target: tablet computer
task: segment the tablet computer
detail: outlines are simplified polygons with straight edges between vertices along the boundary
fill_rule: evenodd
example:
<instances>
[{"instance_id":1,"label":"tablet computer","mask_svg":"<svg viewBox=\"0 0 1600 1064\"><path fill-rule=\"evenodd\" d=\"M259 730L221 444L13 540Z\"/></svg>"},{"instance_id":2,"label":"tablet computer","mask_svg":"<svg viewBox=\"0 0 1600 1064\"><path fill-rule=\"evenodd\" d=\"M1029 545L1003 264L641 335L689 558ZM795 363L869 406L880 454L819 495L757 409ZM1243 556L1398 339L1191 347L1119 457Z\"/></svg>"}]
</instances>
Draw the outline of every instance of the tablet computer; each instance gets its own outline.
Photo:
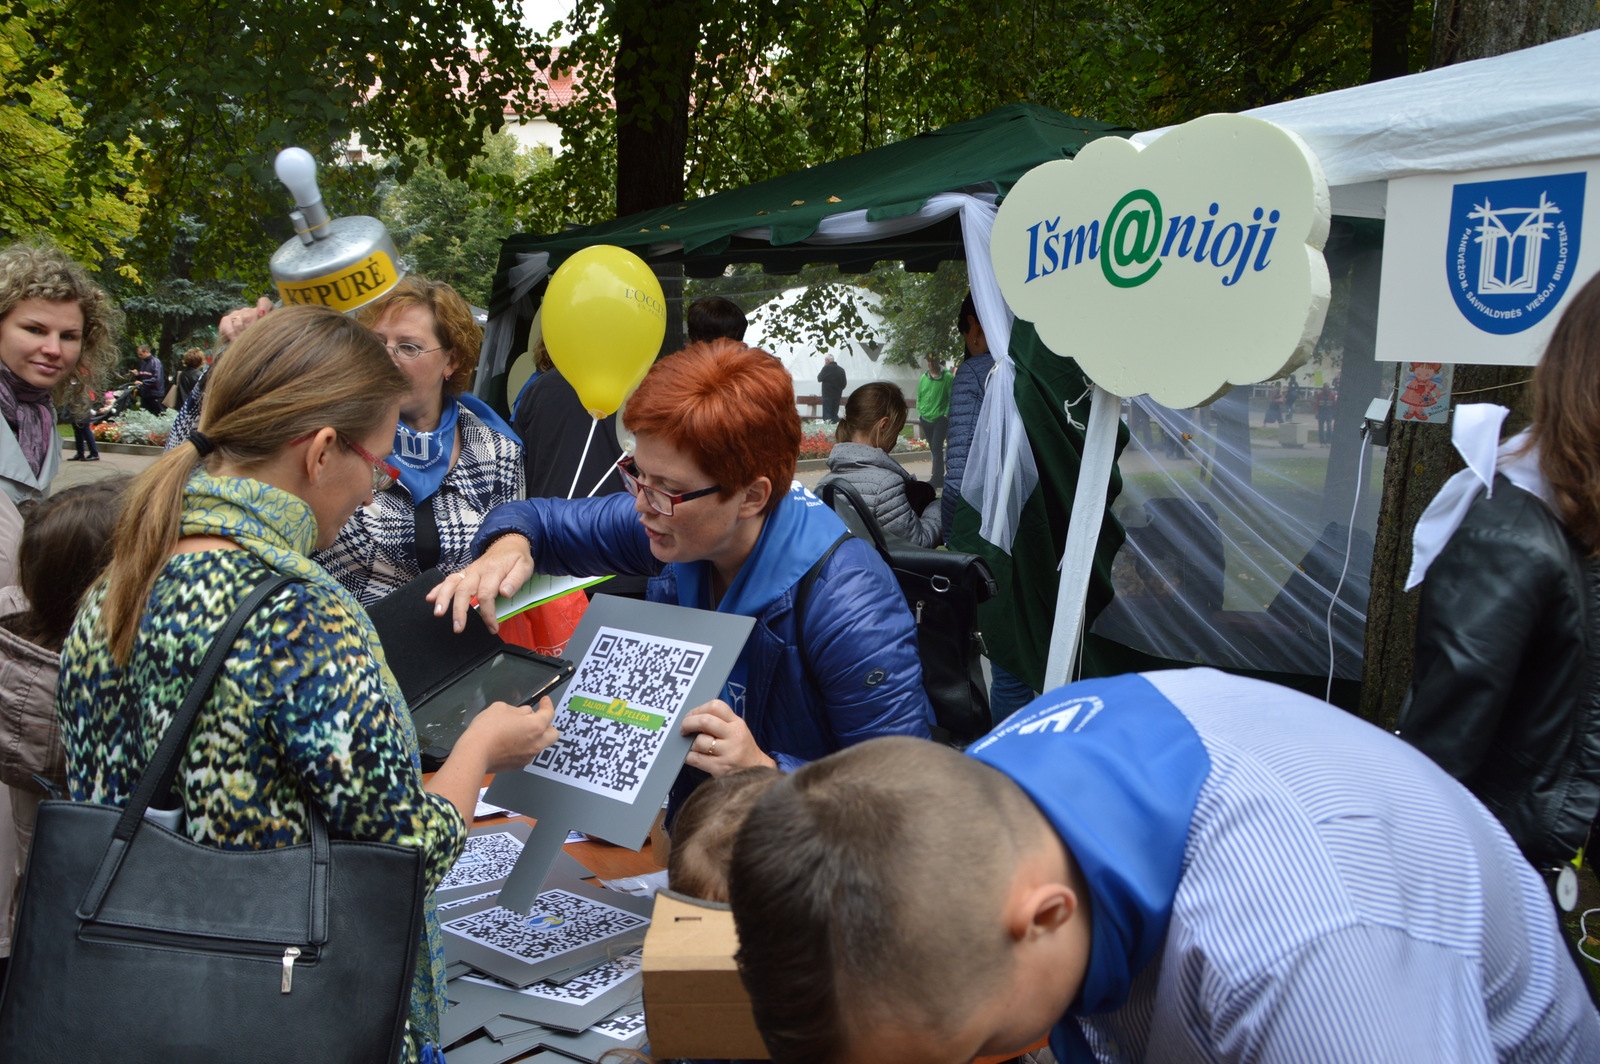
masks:
<instances>
[{"instance_id":1,"label":"tablet computer","mask_svg":"<svg viewBox=\"0 0 1600 1064\"><path fill-rule=\"evenodd\" d=\"M432 757L443 759L479 712L493 702L502 701L514 704L536 704L539 698L553 693L574 671L573 664L564 660L539 657L510 646L483 661L411 710L421 749Z\"/></svg>"}]
</instances>

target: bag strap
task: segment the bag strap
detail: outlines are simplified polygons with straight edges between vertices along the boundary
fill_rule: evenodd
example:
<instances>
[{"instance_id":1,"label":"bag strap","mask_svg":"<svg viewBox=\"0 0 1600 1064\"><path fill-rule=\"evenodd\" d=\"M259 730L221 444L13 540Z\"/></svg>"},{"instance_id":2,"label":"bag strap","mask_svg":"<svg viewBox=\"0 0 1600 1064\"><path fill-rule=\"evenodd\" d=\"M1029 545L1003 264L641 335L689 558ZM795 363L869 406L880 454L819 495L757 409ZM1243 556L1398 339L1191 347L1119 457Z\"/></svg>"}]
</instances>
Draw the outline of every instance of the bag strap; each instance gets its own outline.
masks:
<instances>
[{"instance_id":1,"label":"bag strap","mask_svg":"<svg viewBox=\"0 0 1600 1064\"><path fill-rule=\"evenodd\" d=\"M442 553L442 543L433 507L433 497L429 497L413 506L416 554L419 564L419 571L426 572L437 567Z\"/></svg>"},{"instance_id":2,"label":"bag strap","mask_svg":"<svg viewBox=\"0 0 1600 1064\"><path fill-rule=\"evenodd\" d=\"M819 498L831 509L835 509L834 494L841 494L847 499L869 534L871 541L881 557L889 561L888 543L885 535L873 511L854 484L842 477L835 477L818 484L817 492Z\"/></svg>"},{"instance_id":3,"label":"bag strap","mask_svg":"<svg viewBox=\"0 0 1600 1064\"><path fill-rule=\"evenodd\" d=\"M847 531L839 537L817 561L806 572L797 586L794 609L797 648L807 680L820 696L821 688L812 668L805 648L804 621L805 609L812 589L824 566L842 544L852 538L853 534Z\"/></svg>"},{"instance_id":4,"label":"bag strap","mask_svg":"<svg viewBox=\"0 0 1600 1064\"><path fill-rule=\"evenodd\" d=\"M81 921L94 919L125 855L128 846L152 801L169 793L176 775L180 754L186 747L190 730L243 626L269 596L297 578L286 574L275 574L257 585L229 617L208 650L188 695L176 713L121 817L76 915ZM325 832L320 816L312 816L313 822Z\"/></svg>"}]
</instances>

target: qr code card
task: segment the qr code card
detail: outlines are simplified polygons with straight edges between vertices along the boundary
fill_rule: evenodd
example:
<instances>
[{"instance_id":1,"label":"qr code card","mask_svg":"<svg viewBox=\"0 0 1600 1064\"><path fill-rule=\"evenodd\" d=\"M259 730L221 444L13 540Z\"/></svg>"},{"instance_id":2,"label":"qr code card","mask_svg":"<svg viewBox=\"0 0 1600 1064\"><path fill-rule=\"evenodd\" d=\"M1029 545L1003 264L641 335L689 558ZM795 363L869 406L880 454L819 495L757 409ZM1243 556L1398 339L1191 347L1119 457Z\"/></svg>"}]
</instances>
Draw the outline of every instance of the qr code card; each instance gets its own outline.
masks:
<instances>
[{"instance_id":1,"label":"qr code card","mask_svg":"<svg viewBox=\"0 0 1600 1064\"><path fill-rule=\"evenodd\" d=\"M557 1031L547 1031L540 1037L540 1045L576 1059L596 1064L603 1059L616 1059L605 1055L620 1049L636 1049L643 1045L648 1037L643 1009L639 1003L632 1003L618 1009L582 1032L567 1034Z\"/></svg>"},{"instance_id":2,"label":"qr code card","mask_svg":"<svg viewBox=\"0 0 1600 1064\"><path fill-rule=\"evenodd\" d=\"M468 836L457 862L441 881L436 890L445 891L478 886L502 880L509 876L523 850L525 840L507 829Z\"/></svg>"},{"instance_id":3,"label":"qr code card","mask_svg":"<svg viewBox=\"0 0 1600 1064\"><path fill-rule=\"evenodd\" d=\"M563 781L582 789L631 804L654 765L667 738L672 735L692 689L712 649L707 645L601 626L568 685L553 720L561 738L542 753L523 771Z\"/></svg>"},{"instance_id":4,"label":"qr code card","mask_svg":"<svg viewBox=\"0 0 1600 1064\"><path fill-rule=\"evenodd\" d=\"M495 906L442 922L444 931L496 953L527 964L545 962L603 942L618 935L642 929L648 925L648 919L615 907L563 890L549 890L538 895L532 912L526 915L500 906Z\"/></svg>"},{"instance_id":5,"label":"qr code card","mask_svg":"<svg viewBox=\"0 0 1600 1064\"><path fill-rule=\"evenodd\" d=\"M505 1001L498 1006L502 1015L570 1032L583 1031L624 1004L637 998L642 988L642 950L636 950L602 963L562 983L543 980L519 989L486 976L466 975L462 981L515 993L515 999Z\"/></svg>"}]
</instances>

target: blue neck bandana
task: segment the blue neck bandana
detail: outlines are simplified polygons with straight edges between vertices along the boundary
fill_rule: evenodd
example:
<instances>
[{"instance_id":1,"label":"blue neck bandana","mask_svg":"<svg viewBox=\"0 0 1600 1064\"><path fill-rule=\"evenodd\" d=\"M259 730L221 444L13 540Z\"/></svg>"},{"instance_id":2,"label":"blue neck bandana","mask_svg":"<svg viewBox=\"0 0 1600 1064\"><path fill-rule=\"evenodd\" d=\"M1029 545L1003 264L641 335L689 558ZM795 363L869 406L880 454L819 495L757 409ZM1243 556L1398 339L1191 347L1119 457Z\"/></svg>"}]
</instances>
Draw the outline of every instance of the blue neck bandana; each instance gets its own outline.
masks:
<instances>
[{"instance_id":1,"label":"blue neck bandana","mask_svg":"<svg viewBox=\"0 0 1600 1064\"><path fill-rule=\"evenodd\" d=\"M1051 1045L1062 1064L1094 1061L1080 1026L1072 1017L1115 1011L1125 1004L1133 979L1152 960L1166 934L1179 881L1190 824L1201 787L1210 772L1210 758L1189 720L1142 676L1128 675L1079 682L1046 694L967 750L968 754L1006 774L1022 787L1051 823L1081 870L1091 898L1091 950L1080 994L1051 1035Z\"/></svg>"},{"instance_id":2,"label":"blue neck bandana","mask_svg":"<svg viewBox=\"0 0 1600 1064\"><path fill-rule=\"evenodd\" d=\"M401 471L400 482L410 495L414 504L419 504L432 496L439 488L450 469L460 411L464 406L490 429L512 440L518 439L514 430L491 408L476 396L464 395L446 398L439 425L434 431L422 432L412 429L401 422L397 426L391 461Z\"/></svg>"}]
</instances>

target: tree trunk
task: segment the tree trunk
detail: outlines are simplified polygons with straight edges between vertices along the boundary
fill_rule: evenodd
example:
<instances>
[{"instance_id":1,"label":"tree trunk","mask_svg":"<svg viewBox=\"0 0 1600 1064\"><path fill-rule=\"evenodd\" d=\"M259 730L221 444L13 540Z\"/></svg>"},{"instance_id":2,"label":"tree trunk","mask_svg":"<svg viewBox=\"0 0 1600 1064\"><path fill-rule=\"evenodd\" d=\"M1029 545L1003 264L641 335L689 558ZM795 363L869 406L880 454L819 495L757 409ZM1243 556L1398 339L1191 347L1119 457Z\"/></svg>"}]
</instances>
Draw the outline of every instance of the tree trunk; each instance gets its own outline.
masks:
<instances>
[{"instance_id":1,"label":"tree trunk","mask_svg":"<svg viewBox=\"0 0 1600 1064\"><path fill-rule=\"evenodd\" d=\"M1371 49L1368 82L1375 82L1409 73L1409 36L1413 5L1412 0L1370 0L1372 27Z\"/></svg>"},{"instance_id":2,"label":"tree trunk","mask_svg":"<svg viewBox=\"0 0 1600 1064\"><path fill-rule=\"evenodd\" d=\"M1391 430L1372 570L1360 715L1380 726L1393 729L1410 682L1413 659L1417 594L1402 591L1410 563L1412 533L1418 518L1446 479L1462 467L1450 441L1449 425L1395 424ZM1592 0L1436 0L1430 66L1440 66L1518 50L1600 26L1600 11ZM1452 402L1491 402L1509 406L1513 412L1505 432L1518 432L1528 419L1521 399L1532 370L1523 367L1457 366L1452 385Z\"/></svg>"},{"instance_id":3,"label":"tree trunk","mask_svg":"<svg viewBox=\"0 0 1600 1064\"><path fill-rule=\"evenodd\" d=\"M1435 0L1432 38L1429 67L1437 67L1523 49L1600 27L1600 11L1593 0Z\"/></svg>"},{"instance_id":4,"label":"tree trunk","mask_svg":"<svg viewBox=\"0 0 1600 1064\"><path fill-rule=\"evenodd\" d=\"M700 44L704 2L657 3L652 0L618 0L614 16L618 29L618 50L614 70L617 159L616 203L619 216L676 204L684 199L690 93L695 63ZM663 354L682 347L682 271L677 268L660 271L668 314Z\"/></svg>"}]
</instances>

